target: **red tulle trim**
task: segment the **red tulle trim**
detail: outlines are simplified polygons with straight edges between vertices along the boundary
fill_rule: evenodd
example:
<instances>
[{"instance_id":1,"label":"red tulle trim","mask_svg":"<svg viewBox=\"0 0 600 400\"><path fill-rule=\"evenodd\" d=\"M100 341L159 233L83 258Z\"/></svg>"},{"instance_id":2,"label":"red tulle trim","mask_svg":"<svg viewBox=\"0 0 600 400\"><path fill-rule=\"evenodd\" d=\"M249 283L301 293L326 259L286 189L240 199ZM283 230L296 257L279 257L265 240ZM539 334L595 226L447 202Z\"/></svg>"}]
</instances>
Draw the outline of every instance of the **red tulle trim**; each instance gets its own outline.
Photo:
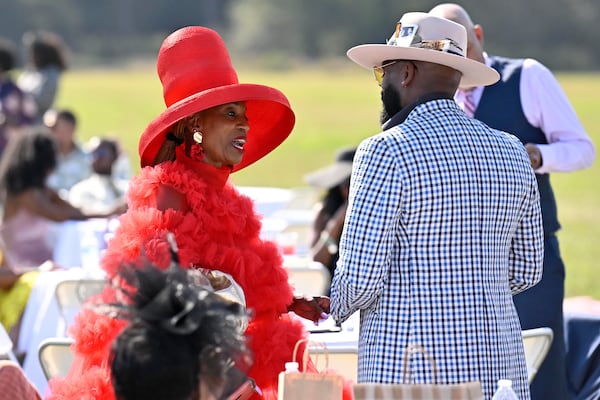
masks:
<instances>
[{"instance_id":1,"label":"red tulle trim","mask_svg":"<svg viewBox=\"0 0 600 400\"><path fill-rule=\"evenodd\" d=\"M68 376L64 378L54 378L49 383L49 393L44 398L48 400L114 400L115 396L110 379L110 376L105 368L94 366L77 371L77 376Z\"/></svg>"}]
</instances>

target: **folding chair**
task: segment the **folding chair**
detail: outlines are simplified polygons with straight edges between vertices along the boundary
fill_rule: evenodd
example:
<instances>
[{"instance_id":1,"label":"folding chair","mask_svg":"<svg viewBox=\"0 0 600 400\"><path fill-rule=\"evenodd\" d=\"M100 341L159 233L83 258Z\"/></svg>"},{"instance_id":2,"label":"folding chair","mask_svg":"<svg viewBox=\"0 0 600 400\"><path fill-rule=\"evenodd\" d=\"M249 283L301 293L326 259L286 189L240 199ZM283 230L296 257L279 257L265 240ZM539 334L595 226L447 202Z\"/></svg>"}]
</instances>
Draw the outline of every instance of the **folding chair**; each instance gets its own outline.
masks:
<instances>
[{"instance_id":1,"label":"folding chair","mask_svg":"<svg viewBox=\"0 0 600 400\"><path fill-rule=\"evenodd\" d=\"M61 316L65 324L65 331L73 321L75 316L79 311L87 299L100 293L106 285L106 280L102 278L95 278L93 279L79 279L65 280L58 283L55 290L55 296Z\"/></svg>"},{"instance_id":2,"label":"folding chair","mask_svg":"<svg viewBox=\"0 0 600 400\"><path fill-rule=\"evenodd\" d=\"M289 265L285 267L288 272L290 283L294 288L296 293L299 293L311 295L327 295L330 283L330 273L324 265L318 262L311 261L303 265Z\"/></svg>"},{"instance_id":3,"label":"folding chair","mask_svg":"<svg viewBox=\"0 0 600 400\"><path fill-rule=\"evenodd\" d=\"M74 356L70 348L74 341L73 339L67 338L48 338L41 343L38 350L38 356L41 367L46 378L48 380L55 377L62 377L66 376L73 361Z\"/></svg>"},{"instance_id":4,"label":"folding chair","mask_svg":"<svg viewBox=\"0 0 600 400\"><path fill-rule=\"evenodd\" d=\"M547 354L551 345L553 338L553 332L551 328L545 327L522 330L523 343L525 351L525 356L527 365L528 377L528 382L531 384Z\"/></svg>"},{"instance_id":5,"label":"folding chair","mask_svg":"<svg viewBox=\"0 0 600 400\"><path fill-rule=\"evenodd\" d=\"M1 323L0 325L0 357L8 357L12 361L20 364L15 355L13 351L13 343L5 329Z\"/></svg>"}]
</instances>

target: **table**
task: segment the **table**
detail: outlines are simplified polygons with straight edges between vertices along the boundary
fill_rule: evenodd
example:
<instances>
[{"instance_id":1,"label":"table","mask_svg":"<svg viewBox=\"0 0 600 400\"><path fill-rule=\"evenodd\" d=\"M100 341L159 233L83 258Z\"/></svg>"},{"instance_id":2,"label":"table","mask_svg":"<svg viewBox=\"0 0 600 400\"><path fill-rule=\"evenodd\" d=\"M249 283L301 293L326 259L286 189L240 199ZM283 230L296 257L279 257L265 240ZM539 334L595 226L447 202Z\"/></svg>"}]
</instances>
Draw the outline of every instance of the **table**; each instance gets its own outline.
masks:
<instances>
[{"instance_id":1,"label":"table","mask_svg":"<svg viewBox=\"0 0 600 400\"><path fill-rule=\"evenodd\" d=\"M256 212L263 217L269 217L275 212L285 208L293 198L293 192L289 189L274 187L246 186L236 186L237 190L242 194L249 197L254 201Z\"/></svg>"},{"instance_id":2,"label":"table","mask_svg":"<svg viewBox=\"0 0 600 400\"><path fill-rule=\"evenodd\" d=\"M118 218L103 219L105 218L96 218L82 221L66 221L61 224L56 245L55 245L53 258L56 264L64 268L81 267L97 269L102 251L106 249L107 243L114 233L119 223Z\"/></svg>"}]
</instances>

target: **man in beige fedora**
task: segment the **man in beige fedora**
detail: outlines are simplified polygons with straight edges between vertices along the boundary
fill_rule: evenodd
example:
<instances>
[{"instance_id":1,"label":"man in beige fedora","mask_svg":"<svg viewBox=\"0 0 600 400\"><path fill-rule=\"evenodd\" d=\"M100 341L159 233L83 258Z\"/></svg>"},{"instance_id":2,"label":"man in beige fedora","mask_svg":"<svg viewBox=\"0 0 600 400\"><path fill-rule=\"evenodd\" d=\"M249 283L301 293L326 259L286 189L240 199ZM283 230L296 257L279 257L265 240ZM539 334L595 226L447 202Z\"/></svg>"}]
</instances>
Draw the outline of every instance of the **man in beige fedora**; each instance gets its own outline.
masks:
<instances>
[{"instance_id":1,"label":"man in beige fedora","mask_svg":"<svg viewBox=\"0 0 600 400\"><path fill-rule=\"evenodd\" d=\"M511 296L531 287L540 281L543 249L543 232L537 183L526 150L515 137L468 117L452 99L459 86L483 86L495 83L499 76L495 70L466 57L467 39L465 28L451 21L424 13L403 14L387 44L366 44L351 48L347 54L352 61L373 71L381 87L383 131L360 143L353 164L349 204L339 248L340 254L331 288L331 314L340 323L357 311L361 312L358 382L402 383L403 355L407 346L420 345L437 361L437 373L423 357L413 357L407 367L414 383L450 384L469 381L480 381L485 399L491 398L500 379L510 379L520 400L530 399L519 321Z\"/></svg>"}]
</instances>

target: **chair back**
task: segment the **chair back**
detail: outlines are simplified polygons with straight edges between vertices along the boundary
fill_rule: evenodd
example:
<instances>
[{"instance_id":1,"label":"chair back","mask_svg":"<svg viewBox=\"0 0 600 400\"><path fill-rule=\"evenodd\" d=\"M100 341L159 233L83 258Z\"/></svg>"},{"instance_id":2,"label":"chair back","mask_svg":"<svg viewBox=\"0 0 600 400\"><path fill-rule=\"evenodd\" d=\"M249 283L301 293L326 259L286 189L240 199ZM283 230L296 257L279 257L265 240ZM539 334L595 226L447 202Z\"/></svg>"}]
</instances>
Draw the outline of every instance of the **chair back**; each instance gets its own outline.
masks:
<instances>
[{"instance_id":1,"label":"chair back","mask_svg":"<svg viewBox=\"0 0 600 400\"><path fill-rule=\"evenodd\" d=\"M66 376L74 359L74 355L71 350L71 346L74 342L74 340L69 338L46 338L40 345L38 351L38 356L41 367L46 378L48 380L55 377L62 377Z\"/></svg>"},{"instance_id":2,"label":"chair back","mask_svg":"<svg viewBox=\"0 0 600 400\"><path fill-rule=\"evenodd\" d=\"M528 374L528 382L531 384L536 375L550 348L553 338L553 332L551 328L547 327L542 327L522 331L523 342Z\"/></svg>"},{"instance_id":3,"label":"chair back","mask_svg":"<svg viewBox=\"0 0 600 400\"><path fill-rule=\"evenodd\" d=\"M106 284L106 280L102 278L91 278L87 279L79 279L65 280L58 283L55 290L55 296L65 327L65 333L67 327L71 325L75 316L81 309L86 300L92 296L100 294Z\"/></svg>"}]
</instances>

